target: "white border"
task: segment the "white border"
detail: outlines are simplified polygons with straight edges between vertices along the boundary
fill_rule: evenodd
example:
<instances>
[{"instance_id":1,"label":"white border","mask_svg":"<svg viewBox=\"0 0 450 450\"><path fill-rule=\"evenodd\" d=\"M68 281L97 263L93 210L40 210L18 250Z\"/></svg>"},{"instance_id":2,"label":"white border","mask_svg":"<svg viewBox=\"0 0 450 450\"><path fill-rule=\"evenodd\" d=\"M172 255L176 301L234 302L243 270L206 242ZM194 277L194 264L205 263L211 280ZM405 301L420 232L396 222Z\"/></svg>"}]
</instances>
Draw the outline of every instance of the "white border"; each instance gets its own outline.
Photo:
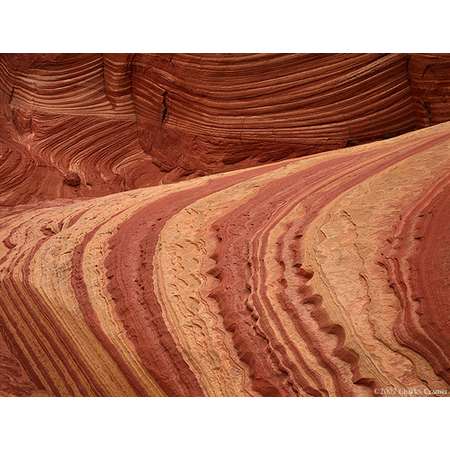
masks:
<instances>
[{"instance_id":1,"label":"white border","mask_svg":"<svg viewBox=\"0 0 450 450\"><path fill-rule=\"evenodd\" d=\"M212 0L126 0L83 0L58 2L54 0L3 1L1 8L0 51L13 52L279 52L449 52L448 20L449 4L447 0L408 1L382 0L373 1L355 0L257 0L229 0L221 2Z\"/></svg>"},{"instance_id":2,"label":"white border","mask_svg":"<svg viewBox=\"0 0 450 450\"><path fill-rule=\"evenodd\" d=\"M23 399L0 399L0 419L2 448L10 450L21 449L69 450L124 449L154 448L158 450L169 449L212 449L216 450L261 449L317 448L378 450L386 448L422 449L448 443L448 399L438 398L369 399L361 398L320 399L302 398L296 399L172 398Z\"/></svg>"}]
</instances>

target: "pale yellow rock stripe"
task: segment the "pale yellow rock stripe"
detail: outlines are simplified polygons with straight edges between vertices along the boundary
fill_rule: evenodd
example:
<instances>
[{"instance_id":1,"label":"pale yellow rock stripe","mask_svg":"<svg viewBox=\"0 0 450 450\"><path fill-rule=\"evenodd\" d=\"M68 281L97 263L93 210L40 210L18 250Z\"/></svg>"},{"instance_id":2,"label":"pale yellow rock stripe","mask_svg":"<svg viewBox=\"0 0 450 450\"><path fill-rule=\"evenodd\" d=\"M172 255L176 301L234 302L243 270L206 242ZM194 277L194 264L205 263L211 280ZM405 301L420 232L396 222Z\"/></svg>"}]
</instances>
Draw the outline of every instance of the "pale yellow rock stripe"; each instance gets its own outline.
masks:
<instances>
[{"instance_id":1,"label":"pale yellow rock stripe","mask_svg":"<svg viewBox=\"0 0 450 450\"><path fill-rule=\"evenodd\" d=\"M168 324L182 351L185 359L193 369L208 395L244 395L243 388L250 390L248 375L242 371L242 365L239 361L230 337L222 332L223 327L216 304L207 297L212 288L211 282L205 274L212 264L209 256L214 252L214 244L206 232L213 222L256 195L259 189L267 183L315 165L320 161L329 159L329 155L320 154L290 163L280 168L205 197L193 203L171 218L162 229L154 259L155 274L154 281L160 304L164 311ZM274 301L277 314L287 324L289 334L296 333L284 310ZM228 355L232 355L231 359L221 358L217 350L224 346ZM277 327L267 313L267 319L272 326L274 333L278 335ZM336 156L344 154L340 151L332 153ZM359 151L364 151L361 146Z\"/></svg>"},{"instance_id":2,"label":"pale yellow rock stripe","mask_svg":"<svg viewBox=\"0 0 450 450\"><path fill-rule=\"evenodd\" d=\"M400 387L413 387L422 386L426 383L433 388L446 388L444 384L434 373L428 363L416 353L398 344L393 335L393 326L400 307L397 298L386 282L386 271L376 263L380 258L380 250L387 236L392 234L393 227L398 219L401 206L409 202L414 204L418 197L437 179L450 171L450 148L448 143L434 144L431 149L410 157L382 172L374 175L340 196L323 209L304 235L306 251L304 257L307 264L315 274L311 281L314 291L321 295L326 309L335 322L342 324L346 331L346 346L354 349L361 357L360 365L363 376L375 378L384 383ZM420 136L415 135L414 146L420 143ZM442 127L434 131L438 135Z\"/></svg>"}]
</instances>

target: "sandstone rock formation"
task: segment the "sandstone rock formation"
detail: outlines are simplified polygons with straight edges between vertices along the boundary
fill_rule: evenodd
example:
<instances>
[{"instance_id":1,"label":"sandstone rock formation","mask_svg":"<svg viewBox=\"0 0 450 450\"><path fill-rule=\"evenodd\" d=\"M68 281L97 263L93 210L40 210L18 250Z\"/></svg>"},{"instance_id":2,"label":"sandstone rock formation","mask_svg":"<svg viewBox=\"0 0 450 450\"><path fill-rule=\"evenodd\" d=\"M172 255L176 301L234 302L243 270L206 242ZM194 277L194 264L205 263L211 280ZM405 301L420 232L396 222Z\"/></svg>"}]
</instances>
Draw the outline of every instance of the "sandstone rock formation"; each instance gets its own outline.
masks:
<instances>
[{"instance_id":1,"label":"sandstone rock formation","mask_svg":"<svg viewBox=\"0 0 450 450\"><path fill-rule=\"evenodd\" d=\"M450 57L446 55L362 54L287 55L282 54L218 55L197 54L103 55L32 54L28 55L0 55L0 206L6 207L59 198L87 198L270 162L344 147L390 137L422 127L450 120L449 92L450 86ZM81 181L74 184L66 180L77 175Z\"/></svg>"},{"instance_id":2,"label":"sandstone rock formation","mask_svg":"<svg viewBox=\"0 0 450 450\"><path fill-rule=\"evenodd\" d=\"M450 380L450 102L450 56L434 54L344 54L302 55L266 54L12 55L0 55L0 395L111 396L127 395L296 396L448 395Z\"/></svg>"},{"instance_id":3,"label":"sandstone rock formation","mask_svg":"<svg viewBox=\"0 0 450 450\"><path fill-rule=\"evenodd\" d=\"M45 92L45 73L33 83L17 87L13 98L21 106L35 102L23 135L9 128L19 142L7 150L16 163L6 174L15 179L6 198L29 200L36 192L47 201L4 208L0 223L0 393L7 395L188 395L249 396L402 395L403 391L423 395L445 395L450 385L450 228L450 122L386 140L160 186L129 189L150 176L143 167L152 156L139 150L138 137L131 138L132 106L130 91L123 82L130 67L124 57L111 58L104 67L96 60L82 62L71 56L77 76L89 78L89 87L98 86L98 97L80 87L76 105L70 102L65 89ZM325 93L316 93L315 114L308 124L307 116L287 119L293 113L286 107L264 106L264 90L277 91L273 84L246 80L246 71L253 73L258 57L235 57L236 107L252 109L239 151L255 152L248 142L270 130L258 149L269 149L272 131L292 145L307 137L339 146L349 139L325 103ZM387 64L385 72L398 67L395 81L380 75L381 91L361 96L361 104L353 111L359 86L349 100L335 98L339 113L355 126L354 139L376 138L381 132L398 133L414 126L402 57L374 57L373 65ZM213 124L220 105L206 97L196 108L186 101L199 94L194 88L166 97L159 137L140 136L144 142L170 143L187 159L190 148L182 134L192 130L199 140L218 139L209 149L219 152L221 133ZM72 200L49 167L51 160L63 175L78 167L81 186L65 186L87 196L86 182L104 179L104 193L117 181L126 192ZM214 57L161 57L161 66L145 73L144 56L133 63L145 80L165 76L176 86L184 84L166 74L171 63L180 68L206 62L213 68L208 81L215 80ZM134 100L138 127L156 120L156 103L143 95L152 84L141 80L133 89L143 92ZM272 56L292 72L279 82L285 86L296 82L296 57ZM446 104L426 91L431 117L445 118ZM353 57L363 68L339 68L352 80L365 71L366 57ZM414 74L417 89L425 89L427 77L416 67ZM256 112L274 119L256 132ZM307 76L328 78L311 60ZM243 100L250 87L261 92L259 101ZM108 88L92 76L91 66L97 64ZM376 101L390 103L391 115L381 113ZM231 95L228 85L219 90L217 81L214 97ZM206 91L205 79L199 71L194 81ZM350 59L325 57L336 66ZM291 100L302 101L294 85ZM233 114L222 124L233 129ZM110 118L114 110L124 115L121 120ZM124 174L120 180L106 178L115 173ZM273 77L271 64L263 76ZM40 167L37 160L48 161L48 166ZM292 126L292 139L285 124ZM224 139L224 156L229 151Z\"/></svg>"}]
</instances>

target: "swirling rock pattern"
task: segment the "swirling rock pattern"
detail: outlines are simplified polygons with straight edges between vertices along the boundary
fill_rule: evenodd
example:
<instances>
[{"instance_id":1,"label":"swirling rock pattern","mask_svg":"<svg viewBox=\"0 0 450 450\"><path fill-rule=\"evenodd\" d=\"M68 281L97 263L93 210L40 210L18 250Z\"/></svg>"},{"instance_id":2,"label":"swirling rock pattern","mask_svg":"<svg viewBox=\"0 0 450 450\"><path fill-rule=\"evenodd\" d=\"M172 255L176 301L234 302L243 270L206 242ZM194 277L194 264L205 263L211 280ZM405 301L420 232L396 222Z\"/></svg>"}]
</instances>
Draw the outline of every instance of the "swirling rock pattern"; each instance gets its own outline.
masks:
<instances>
[{"instance_id":1,"label":"swirling rock pattern","mask_svg":"<svg viewBox=\"0 0 450 450\"><path fill-rule=\"evenodd\" d=\"M7 208L0 221L0 393L12 395L52 395L115 396L119 395L224 396L356 396L417 394L446 395L450 382L450 241L450 123L445 123L386 140L164 185L134 189L93 198L51 200ZM128 114L130 90L121 83L129 69L123 57L112 60L104 78L109 82L107 109L115 107ZM53 152L61 152L67 166L89 164L75 147L72 154L58 149L58 122L51 122L47 139L54 140ZM98 174L119 164L113 143L111 159L100 156ZM176 98L169 98L163 122L176 121ZM153 110L151 101L141 98L139 117L149 121ZM63 89L54 101L55 108L72 108ZM79 181L71 175L67 189L81 189L86 173L81 170ZM83 133L88 124L82 116L72 118ZM238 63L244 85L247 55ZM16 166L32 170L18 155ZM330 135L340 136L336 127L326 128ZM98 123L92 124L94 145ZM127 152L137 152L134 140ZM10 147L11 154L20 155L20 151ZM263 82L254 89L265 89Z\"/></svg>"},{"instance_id":2,"label":"swirling rock pattern","mask_svg":"<svg viewBox=\"0 0 450 450\"><path fill-rule=\"evenodd\" d=\"M0 55L0 206L6 207L60 198L87 198L236 169L373 141L449 120L450 57L446 55L364 54L267 54L217 55L199 54L77 55L34 54L30 55Z\"/></svg>"}]
</instances>

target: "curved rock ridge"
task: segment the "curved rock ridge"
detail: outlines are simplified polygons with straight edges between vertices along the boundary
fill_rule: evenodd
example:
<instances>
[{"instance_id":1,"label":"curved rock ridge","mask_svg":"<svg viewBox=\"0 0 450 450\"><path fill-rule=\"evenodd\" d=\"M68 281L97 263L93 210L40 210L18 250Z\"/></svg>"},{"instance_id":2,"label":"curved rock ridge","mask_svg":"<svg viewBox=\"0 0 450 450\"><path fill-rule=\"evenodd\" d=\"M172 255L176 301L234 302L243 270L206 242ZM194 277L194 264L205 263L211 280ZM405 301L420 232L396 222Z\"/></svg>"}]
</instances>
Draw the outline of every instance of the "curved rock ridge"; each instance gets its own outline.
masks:
<instances>
[{"instance_id":1,"label":"curved rock ridge","mask_svg":"<svg viewBox=\"0 0 450 450\"><path fill-rule=\"evenodd\" d=\"M422 127L450 120L449 94L450 78L450 59L449 55L360 54L79 54L0 55L0 206L7 207L45 200L86 198L181 180L344 147L390 137Z\"/></svg>"},{"instance_id":2,"label":"curved rock ridge","mask_svg":"<svg viewBox=\"0 0 450 450\"><path fill-rule=\"evenodd\" d=\"M450 382L450 286L448 279L450 263L449 218L450 204L450 122L382 141L165 185L135 189L90 199L63 200L12 208L0 221L0 395L104 396L361 396L384 395L448 395ZM121 99L125 94L112 82L114 96ZM82 175L68 179L71 184L83 183Z\"/></svg>"}]
</instances>

